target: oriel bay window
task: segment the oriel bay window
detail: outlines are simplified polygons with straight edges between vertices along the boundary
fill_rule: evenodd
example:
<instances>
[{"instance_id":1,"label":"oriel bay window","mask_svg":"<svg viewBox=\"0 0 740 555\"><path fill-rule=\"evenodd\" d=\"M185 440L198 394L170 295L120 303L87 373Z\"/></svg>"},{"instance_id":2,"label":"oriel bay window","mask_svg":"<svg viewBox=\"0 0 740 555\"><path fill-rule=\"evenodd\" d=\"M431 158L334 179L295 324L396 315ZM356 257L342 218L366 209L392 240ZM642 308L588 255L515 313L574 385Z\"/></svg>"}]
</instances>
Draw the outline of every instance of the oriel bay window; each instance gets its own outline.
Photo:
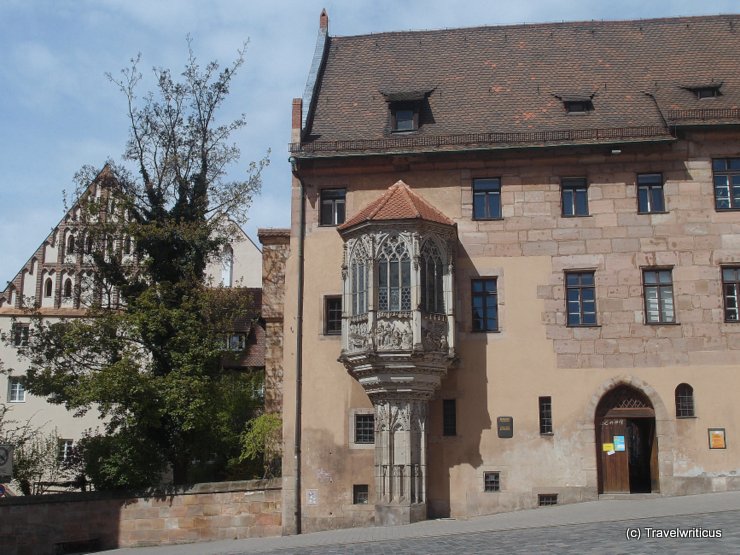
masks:
<instances>
[{"instance_id":1,"label":"oriel bay window","mask_svg":"<svg viewBox=\"0 0 740 555\"><path fill-rule=\"evenodd\" d=\"M443 284L444 268L441 255L436 245L431 241L427 241L422 248L421 273L420 279L421 283L421 300L422 310L431 313L444 313L444 288Z\"/></svg>"},{"instance_id":2,"label":"oriel bay window","mask_svg":"<svg viewBox=\"0 0 740 555\"><path fill-rule=\"evenodd\" d=\"M362 259L354 259L351 265L351 285L352 315L358 315L363 314L367 312L367 261Z\"/></svg>"},{"instance_id":3,"label":"oriel bay window","mask_svg":"<svg viewBox=\"0 0 740 555\"><path fill-rule=\"evenodd\" d=\"M378 309L389 311L404 311L411 310L411 276L410 257L404 242L397 237L391 237L384 246L378 264Z\"/></svg>"}]
</instances>

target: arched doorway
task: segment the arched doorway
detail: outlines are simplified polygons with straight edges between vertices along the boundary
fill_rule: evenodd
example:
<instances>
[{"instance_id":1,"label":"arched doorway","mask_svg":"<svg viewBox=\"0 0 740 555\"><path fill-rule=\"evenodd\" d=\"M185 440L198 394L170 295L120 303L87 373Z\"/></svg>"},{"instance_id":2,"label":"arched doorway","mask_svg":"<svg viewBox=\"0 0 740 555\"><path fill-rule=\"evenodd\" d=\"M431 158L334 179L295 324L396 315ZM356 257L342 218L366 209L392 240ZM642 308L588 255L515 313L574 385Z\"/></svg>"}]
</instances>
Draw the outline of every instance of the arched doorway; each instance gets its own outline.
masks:
<instances>
[{"instance_id":1,"label":"arched doorway","mask_svg":"<svg viewBox=\"0 0 740 555\"><path fill-rule=\"evenodd\" d=\"M659 491L658 470L658 447L656 434L655 413L652 403L644 393L633 387L626 385L619 385L603 395L595 410L595 424L599 493L647 493Z\"/></svg>"}]
</instances>

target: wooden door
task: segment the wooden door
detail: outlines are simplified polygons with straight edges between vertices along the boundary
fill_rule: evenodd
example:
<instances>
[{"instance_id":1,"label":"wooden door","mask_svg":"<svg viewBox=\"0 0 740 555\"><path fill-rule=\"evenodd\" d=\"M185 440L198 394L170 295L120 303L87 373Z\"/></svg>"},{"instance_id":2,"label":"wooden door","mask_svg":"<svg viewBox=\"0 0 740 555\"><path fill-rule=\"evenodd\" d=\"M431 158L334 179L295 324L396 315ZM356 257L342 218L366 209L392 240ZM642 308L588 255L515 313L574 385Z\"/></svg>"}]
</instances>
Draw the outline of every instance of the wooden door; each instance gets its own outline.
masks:
<instances>
[{"instance_id":1,"label":"wooden door","mask_svg":"<svg viewBox=\"0 0 740 555\"><path fill-rule=\"evenodd\" d=\"M600 423L600 440L598 445L600 465L600 493L630 493L630 487L627 442L622 443L625 450L621 451L615 450L615 436L620 437L624 440L626 433L626 418L604 417Z\"/></svg>"}]
</instances>

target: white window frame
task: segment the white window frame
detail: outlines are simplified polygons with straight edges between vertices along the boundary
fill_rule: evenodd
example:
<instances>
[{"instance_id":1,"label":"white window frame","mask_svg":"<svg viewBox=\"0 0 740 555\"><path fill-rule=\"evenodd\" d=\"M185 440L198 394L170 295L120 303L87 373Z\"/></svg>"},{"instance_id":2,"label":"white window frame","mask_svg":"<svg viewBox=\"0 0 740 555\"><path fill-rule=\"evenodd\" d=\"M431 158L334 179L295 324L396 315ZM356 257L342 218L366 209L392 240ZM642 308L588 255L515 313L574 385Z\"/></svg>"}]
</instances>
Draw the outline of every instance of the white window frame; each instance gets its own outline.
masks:
<instances>
[{"instance_id":1,"label":"white window frame","mask_svg":"<svg viewBox=\"0 0 740 555\"><path fill-rule=\"evenodd\" d=\"M10 377L8 380L8 401L11 403L22 403L26 402L26 391L25 386L23 382L23 378L19 377Z\"/></svg>"}]
</instances>

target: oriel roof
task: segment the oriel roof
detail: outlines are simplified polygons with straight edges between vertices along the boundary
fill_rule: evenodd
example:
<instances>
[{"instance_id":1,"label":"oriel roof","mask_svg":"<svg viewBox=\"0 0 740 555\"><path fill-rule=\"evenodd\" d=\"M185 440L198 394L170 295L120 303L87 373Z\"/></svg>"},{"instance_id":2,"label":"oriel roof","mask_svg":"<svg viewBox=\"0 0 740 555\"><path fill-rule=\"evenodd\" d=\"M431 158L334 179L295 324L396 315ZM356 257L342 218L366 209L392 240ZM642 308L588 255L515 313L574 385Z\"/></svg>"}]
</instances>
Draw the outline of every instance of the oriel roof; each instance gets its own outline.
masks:
<instances>
[{"instance_id":1,"label":"oriel roof","mask_svg":"<svg viewBox=\"0 0 740 555\"><path fill-rule=\"evenodd\" d=\"M363 208L359 212L339 226L338 230L342 231L364 222L391 220L414 220L418 219L453 226L454 222L412 190L407 184L399 180L377 199Z\"/></svg>"}]
</instances>

